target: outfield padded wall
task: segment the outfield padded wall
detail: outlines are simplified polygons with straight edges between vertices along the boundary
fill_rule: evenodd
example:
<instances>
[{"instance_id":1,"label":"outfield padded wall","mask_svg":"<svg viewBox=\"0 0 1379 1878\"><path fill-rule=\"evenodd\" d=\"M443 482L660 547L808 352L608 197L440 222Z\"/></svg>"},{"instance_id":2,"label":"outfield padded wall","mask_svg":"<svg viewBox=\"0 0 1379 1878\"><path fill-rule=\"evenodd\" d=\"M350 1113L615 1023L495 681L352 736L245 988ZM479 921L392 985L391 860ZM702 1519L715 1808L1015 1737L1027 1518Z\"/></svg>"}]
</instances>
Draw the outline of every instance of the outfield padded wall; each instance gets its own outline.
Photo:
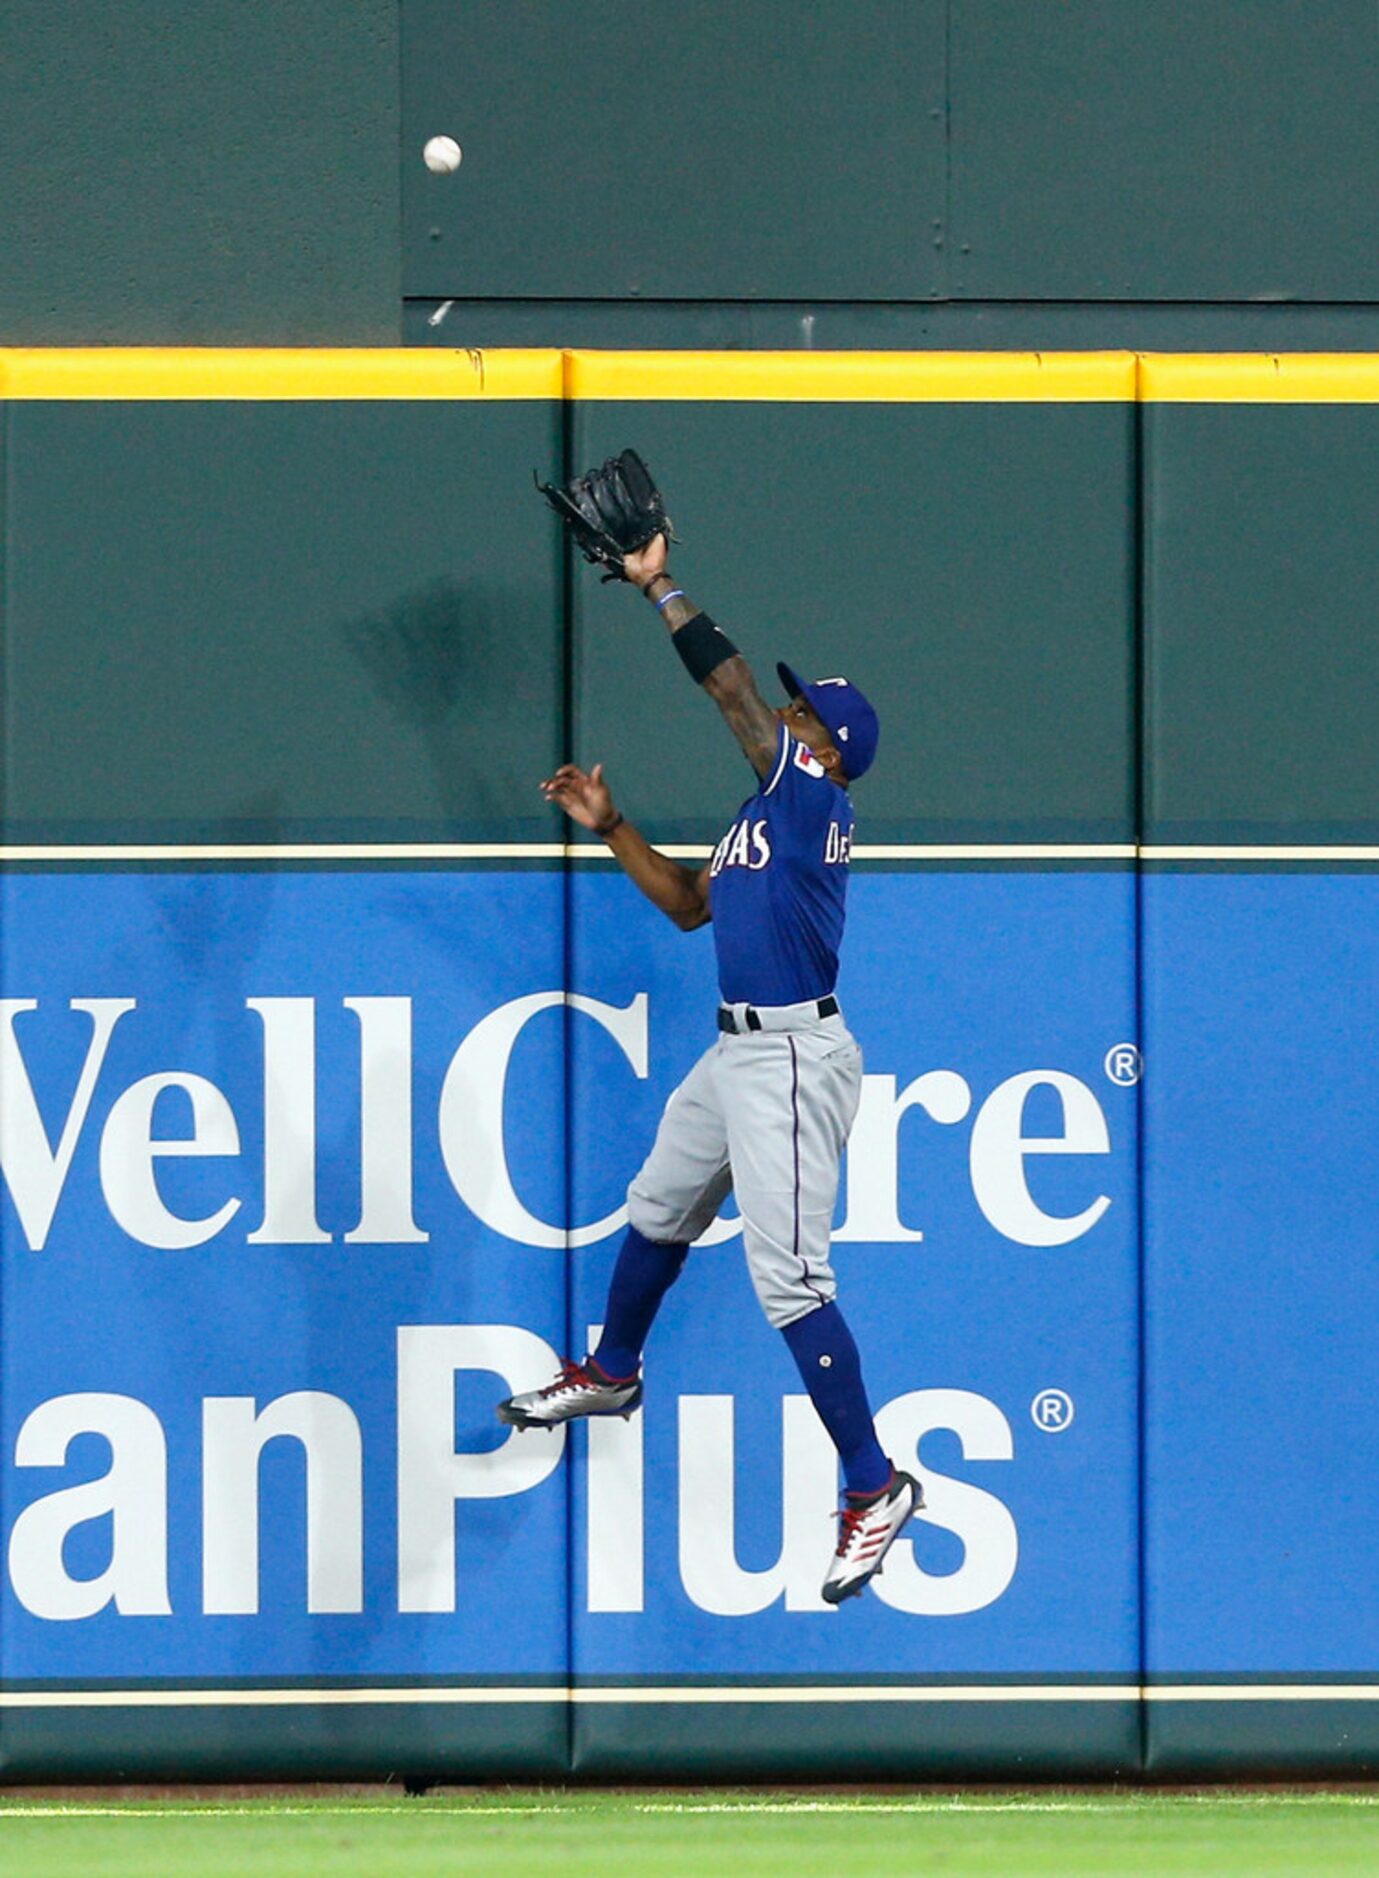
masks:
<instances>
[{"instance_id":1,"label":"outfield padded wall","mask_svg":"<svg viewBox=\"0 0 1379 1878\"><path fill-rule=\"evenodd\" d=\"M386 352L106 352L0 354L0 395L6 399L9 523L6 562L8 673L5 808L10 843L541 840L553 823L530 782L550 769L564 740L563 571L559 546L538 504L519 499L523 476L554 474L561 460L561 355L553 353L411 355Z\"/></svg>"},{"instance_id":2,"label":"outfield padded wall","mask_svg":"<svg viewBox=\"0 0 1379 1878\"><path fill-rule=\"evenodd\" d=\"M562 1242L522 1255L461 1197L491 1180L492 1141L479 1097L486 1019L516 998L541 997L495 1095L527 1206L559 1220L564 1191L564 880L536 784L564 747L563 569L557 532L526 480L561 469L560 355L110 353L0 356L9 470L3 584L9 720L0 988L20 1001L5 1063L7 1208L0 1226L7 1564L0 1628L0 1765L7 1777L376 1776L436 1764L484 1778L555 1777L567 1764L566 1476L549 1452L539 1493L512 1505L491 1448L497 1363L539 1382L567 1340ZM114 1455L141 1486L113 1528L119 1584L45 1600L35 1582L64 1578L27 1509L59 1478L99 1483ZM111 1027L52 1213L18 1169L25 1115L65 1113L102 1019ZM155 1186L122 1184L111 1145L139 1085L156 1100L143 1134L176 1142ZM97 1580L112 1561L110 1529L95 1510L67 1541L66 1570ZM255 1464L252 1416L273 1401L282 1420ZM456 1466L475 1518L455 1524L445 1484ZM95 1428L44 1442L33 1411ZM513 1625L509 1581L520 1567L527 1609ZM492 487L493 461L506 463L517 498ZM516 838L526 859L516 877L500 869ZM238 1468L239 1489L201 1488ZM431 1527L417 1510L439 1480Z\"/></svg>"},{"instance_id":3,"label":"outfield padded wall","mask_svg":"<svg viewBox=\"0 0 1379 1878\"><path fill-rule=\"evenodd\" d=\"M1379 1637L1369 1593L1379 1561L1369 1504L1379 1449L1369 1408L1379 1296L1368 1166L1379 1104L1371 1026L1379 952L1379 783L1372 724L1379 669L1372 615L1376 572L1372 518L1379 489L1379 365L1373 358L1147 358L1141 365L1145 440L1145 831L1141 949L1145 1053L1145 1486L1147 1767L1160 1776L1371 1774L1379 1760Z\"/></svg>"},{"instance_id":4,"label":"outfield padded wall","mask_svg":"<svg viewBox=\"0 0 1379 1878\"><path fill-rule=\"evenodd\" d=\"M836 1777L843 1727L856 1779L1371 1769L1373 1666L1362 1625L1368 1227L1357 1207L1375 1096L1357 1013L1372 982L1362 654L1367 367L1068 357L26 353L0 353L8 497L0 574L8 728L0 912L2 1113L0 1771L6 1776ZM569 557L529 481L637 441L675 499L677 573L770 676L776 658L859 676L882 705L882 759L862 785L843 992L869 1077L840 1202L837 1264L891 1450L919 1459L931 1504L864 1602L831 1615L816 1606L833 1469L792 1371L753 1305L731 1219L695 1254L656 1338L643 1415L573 1432L569 1468L546 1438L503 1436L491 1407L592 1334L632 1172L667 1092L714 1033L710 936L672 933L583 838L570 844L534 786L562 752L606 761L627 808L688 859L702 854L751 776L669 655L655 615ZM1147 1314L1145 1480L1140 1483L1141 1248ZM1223 767L1203 724L1203 690L1244 770ZM847 470L846 555L827 545Z\"/></svg>"},{"instance_id":5,"label":"outfield padded wall","mask_svg":"<svg viewBox=\"0 0 1379 1878\"><path fill-rule=\"evenodd\" d=\"M745 650L774 701L777 659L816 675L846 672L880 702L884 739L876 768L854 788L858 844L840 996L866 1051L866 1109L852 1139L836 1254L840 1291L889 1444L928 1477L931 1506L867 1600L834 1616L820 1602L808 1454L793 1431L806 1402L785 1351L760 1318L735 1230L694 1253L657 1329L638 1441L640 1584L603 1588L603 1558L575 1556L573 1766L593 1778L976 1777L993 1765L1045 1774L1123 1770L1138 1758L1136 1094L1107 1081L1104 1058L1136 1029L1133 876L1134 360L1129 356L571 354L572 460L596 462L634 439L674 496L676 576ZM686 681L650 608L581 580L572 592L573 739L584 760L604 759L633 816L670 844L713 844L753 773ZM712 934L679 935L597 864L576 872L571 901L572 982L618 1003L649 990L652 1058L645 1088L630 1089L586 1025L573 1038L574 1175L595 1217L635 1172L667 1093L713 1039ZM991 1208L982 1149L1002 1086L1046 1068L1077 1079L1109 1129L1107 1156L1074 1156L1030 1183L1050 1215L1100 1214L1053 1247ZM574 1325L597 1316L617 1242L609 1237L572 1261ZM1051 1386L1080 1406L1072 1428L1035 1430L1030 1406ZM1029 1095L1027 1133L1072 1128L1051 1085ZM723 1452L735 1452L736 1498L722 1500ZM591 1489L576 1467L576 1530ZM1077 1321L1062 1309L1063 1286L1083 1300ZM825 1448L816 1504L835 1471Z\"/></svg>"}]
</instances>

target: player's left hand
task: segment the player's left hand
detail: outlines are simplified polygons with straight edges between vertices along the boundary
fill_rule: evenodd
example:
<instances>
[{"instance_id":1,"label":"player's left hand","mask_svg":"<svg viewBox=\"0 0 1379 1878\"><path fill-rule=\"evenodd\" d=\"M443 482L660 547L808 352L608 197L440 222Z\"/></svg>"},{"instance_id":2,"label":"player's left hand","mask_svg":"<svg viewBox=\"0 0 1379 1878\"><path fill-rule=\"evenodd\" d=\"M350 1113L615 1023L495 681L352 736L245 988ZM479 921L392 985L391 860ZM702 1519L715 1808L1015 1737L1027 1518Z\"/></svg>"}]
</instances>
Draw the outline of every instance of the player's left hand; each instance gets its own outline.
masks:
<instances>
[{"instance_id":1,"label":"player's left hand","mask_svg":"<svg viewBox=\"0 0 1379 1878\"><path fill-rule=\"evenodd\" d=\"M623 557L623 566L626 579L641 589L665 573L668 554L667 537L663 534L657 534L644 548Z\"/></svg>"},{"instance_id":2,"label":"player's left hand","mask_svg":"<svg viewBox=\"0 0 1379 1878\"><path fill-rule=\"evenodd\" d=\"M628 560L639 561L652 550L657 535L674 539L674 531L665 510L664 501L645 463L633 449L626 449L618 456L561 486L537 481L537 487L567 527L585 559L608 568L603 580L637 580L628 569ZM664 567L665 541L660 546L661 559L642 577L643 583Z\"/></svg>"}]
</instances>

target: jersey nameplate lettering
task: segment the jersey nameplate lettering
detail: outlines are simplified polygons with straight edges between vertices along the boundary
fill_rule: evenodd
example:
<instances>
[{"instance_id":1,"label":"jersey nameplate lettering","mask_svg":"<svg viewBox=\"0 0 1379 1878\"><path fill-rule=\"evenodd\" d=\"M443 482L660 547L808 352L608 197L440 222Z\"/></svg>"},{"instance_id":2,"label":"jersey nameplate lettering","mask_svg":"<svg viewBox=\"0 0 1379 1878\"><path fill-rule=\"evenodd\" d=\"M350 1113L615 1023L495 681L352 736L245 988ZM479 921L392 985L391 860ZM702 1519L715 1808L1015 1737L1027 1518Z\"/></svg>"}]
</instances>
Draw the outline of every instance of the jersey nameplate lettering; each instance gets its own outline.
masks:
<instances>
[{"instance_id":1,"label":"jersey nameplate lettering","mask_svg":"<svg viewBox=\"0 0 1379 1878\"><path fill-rule=\"evenodd\" d=\"M850 854L852 839L852 829L844 832L836 821L829 823L826 840L824 860L827 865L848 865L850 861Z\"/></svg>"}]
</instances>

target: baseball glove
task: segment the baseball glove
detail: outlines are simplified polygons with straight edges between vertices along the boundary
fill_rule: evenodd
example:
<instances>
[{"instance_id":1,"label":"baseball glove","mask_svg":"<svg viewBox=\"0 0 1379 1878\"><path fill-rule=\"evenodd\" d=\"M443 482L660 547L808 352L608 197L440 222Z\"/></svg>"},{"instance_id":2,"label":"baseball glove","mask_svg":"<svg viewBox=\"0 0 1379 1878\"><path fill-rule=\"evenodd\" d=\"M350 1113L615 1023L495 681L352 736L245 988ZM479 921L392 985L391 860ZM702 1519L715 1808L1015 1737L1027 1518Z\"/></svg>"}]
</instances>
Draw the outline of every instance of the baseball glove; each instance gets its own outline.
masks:
<instances>
[{"instance_id":1,"label":"baseball glove","mask_svg":"<svg viewBox=\"0 0 1379 1878\"><path fill-rule=\"evenodd\" d=\"M639 454L626 448L621 455L561 486L537 483L538 488L568 528L587 561L609 569L602 577L605 581L627 578L623 566L624 557L645 547L658 533L676 539L660 493Z\"/></svg>"}]
</instances>

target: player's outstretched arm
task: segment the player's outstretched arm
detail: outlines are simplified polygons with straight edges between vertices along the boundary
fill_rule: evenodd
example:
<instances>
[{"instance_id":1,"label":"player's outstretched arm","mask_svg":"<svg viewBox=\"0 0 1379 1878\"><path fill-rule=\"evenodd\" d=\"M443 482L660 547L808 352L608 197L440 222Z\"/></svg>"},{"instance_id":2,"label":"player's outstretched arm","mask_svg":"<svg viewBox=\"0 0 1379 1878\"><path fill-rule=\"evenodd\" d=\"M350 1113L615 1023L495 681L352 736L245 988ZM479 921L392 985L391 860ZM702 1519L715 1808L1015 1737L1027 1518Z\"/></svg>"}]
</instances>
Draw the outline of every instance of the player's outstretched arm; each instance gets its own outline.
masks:
<instances>
[{"instance_id":1,"label":"player's outstretched arm","mask_svg":"<svg viewBox=\"0 0 1379 1878\"><path fill-rule=\"evenodd\" d=\"M564 810L574 821L600 835L639 889L681 929L690 932L711 919L708 889L708 869L691 870L653 848L616 807L600 763L587 773L575 764L565 764L540 785L547 800Z\"/></svg>"},{"instance_id":2,"label":"player's outstretched arm","mask_svg":"<svg viewBox=\"0 0 1379 1878\"><path fill-rule=\"evenodd\" d=\"M627 576L658 609L689 671L715 701L746 756L760 777L768 775L775 764L779 743L779 718L761 697L748 662L670 578L666 565L668 548L665 537L658 534L648 546L623 560Z\"/></svg>"}]
</instances>

